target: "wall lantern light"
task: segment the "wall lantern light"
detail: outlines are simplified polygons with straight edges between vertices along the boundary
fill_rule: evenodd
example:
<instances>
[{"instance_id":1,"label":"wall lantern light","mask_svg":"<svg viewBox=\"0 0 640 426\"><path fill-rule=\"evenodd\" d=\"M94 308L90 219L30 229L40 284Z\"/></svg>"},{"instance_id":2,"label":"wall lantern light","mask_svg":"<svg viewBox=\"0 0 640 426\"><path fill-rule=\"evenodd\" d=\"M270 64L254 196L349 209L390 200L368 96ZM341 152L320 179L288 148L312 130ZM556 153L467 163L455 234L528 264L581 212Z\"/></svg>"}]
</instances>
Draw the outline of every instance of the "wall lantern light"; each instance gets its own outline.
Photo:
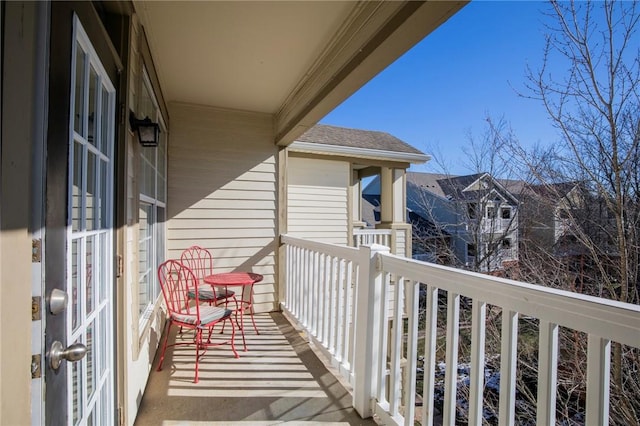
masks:
<instances>
[{"instance_id":1,"label":"wall lantern light","mask_svg":"<svg viewBox=\"0 0 640 426\"><path fill-rule=\"evenodd\" d=\"M136 118L132 111L129 118L131 129L137 134L140 144L145 147L157 147L159 142L160 125L157 123L152 122L150 118L146 117L141 120Z\"/></svg>"}]
</instances>

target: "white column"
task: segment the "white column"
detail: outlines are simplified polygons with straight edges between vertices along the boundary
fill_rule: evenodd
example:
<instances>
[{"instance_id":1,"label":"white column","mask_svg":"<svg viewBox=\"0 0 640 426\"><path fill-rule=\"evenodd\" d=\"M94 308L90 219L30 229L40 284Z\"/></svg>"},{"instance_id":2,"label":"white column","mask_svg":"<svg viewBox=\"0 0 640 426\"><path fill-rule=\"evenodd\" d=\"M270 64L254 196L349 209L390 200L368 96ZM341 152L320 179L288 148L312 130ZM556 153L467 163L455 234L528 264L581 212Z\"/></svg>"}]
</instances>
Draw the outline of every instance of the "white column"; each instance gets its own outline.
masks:
<instances>
[{"instance_id":1,"label":"white column","mask_svg":"<svg viewBox=\"0 0 640 426\"><path fill-rule=\"evenodd\" d=\"M405 169L392 169L392 223L406 223L406 207L405 184Z\"/></svg>"},{"instance_id":2,"label":"white column","mask_svg":"<svg viewBox=\"0 0 640 426\"><path fill-rule=\"evenodd\" d=\"M350 187L350 210L351 224L352 228L363 228L365 224L362 219L362 183L356 170L352 170L352 175Z\"/></svg>"},{"instance_id":3,"label":"white column","mask_svg":"<svg viewBox=\"0 0 640 426\"><path fill-rule=\"evenodd\" d=\"M393 222L393 198L394 200L393 191L393 169L386 167L381 167L380 174L380 189L381 193L380 200L380 220L381 224L389 224Z\"/></svg>"}]
</instances>

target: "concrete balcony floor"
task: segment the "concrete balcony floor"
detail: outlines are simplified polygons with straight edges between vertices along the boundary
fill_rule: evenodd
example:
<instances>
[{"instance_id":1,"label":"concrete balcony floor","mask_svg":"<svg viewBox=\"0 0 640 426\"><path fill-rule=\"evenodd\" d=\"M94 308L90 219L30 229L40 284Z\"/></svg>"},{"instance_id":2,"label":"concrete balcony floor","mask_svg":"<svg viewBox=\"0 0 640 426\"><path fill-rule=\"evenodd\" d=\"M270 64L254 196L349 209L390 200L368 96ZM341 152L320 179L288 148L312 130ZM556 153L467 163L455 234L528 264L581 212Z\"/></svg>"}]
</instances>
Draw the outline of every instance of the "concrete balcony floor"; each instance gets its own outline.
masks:
<instances>
[{"instance_id":1,"label":"concrete balcony floor","mask_svg":"<svg viewBox=\"0 0 640 426\"><path fill-rule=\"evenodd\" d=\"M362 420L352 407L351 395L316 355L307 343L281 313L256 314L256 321L260 334L256 335L250 323L245 322L248 352L244 352L239 331L236 336L236 348L241 358L234 358L229 345L223 345L212 348L200 359L199 383L193 383L195 348L191 346L168 348L162 372L156 372L157 358L143 397L135 425L183 426L246 425L262 426L278 424L301 425L377 425L372 419ZM189 338L189 334L177 335L177 327L173 327L169 343L176 339Z\"/></svg>"}]
</instances>

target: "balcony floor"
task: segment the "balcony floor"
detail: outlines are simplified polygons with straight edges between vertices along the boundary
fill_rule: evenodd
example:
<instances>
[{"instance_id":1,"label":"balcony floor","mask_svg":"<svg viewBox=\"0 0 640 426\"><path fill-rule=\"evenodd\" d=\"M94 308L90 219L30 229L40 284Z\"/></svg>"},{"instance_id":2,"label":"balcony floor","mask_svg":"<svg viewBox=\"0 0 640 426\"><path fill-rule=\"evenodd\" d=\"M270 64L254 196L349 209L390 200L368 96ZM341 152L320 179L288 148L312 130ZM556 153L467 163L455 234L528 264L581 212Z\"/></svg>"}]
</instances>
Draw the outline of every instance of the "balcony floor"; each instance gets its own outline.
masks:
<instances>
[{"instance_id":1,"label":"balcony floor","mask_svg":"<svg viewBox=\"0 0 640 426\"><path fill-rule=\"evenodd\" d=\"M377 425L372 419L362 420L351 406L351 395L319 359L307 343L281 313L255 315L260 335L256 335L251 326L247 327L247 340L248 352L242 352L242 338L236 335L236 345L240 358L234 359L228 344L212 348L201 358L199 372L199 383L193 383L194 371L194 346L168 348L162 372L156 372L157 358L143 397L135 425L185 426L226 425L255 425L259 426L285 423L307 425L318 423L340 425ZM170 343L177 338L177 328L173 327Z\"/></svg>"}]
</instances>

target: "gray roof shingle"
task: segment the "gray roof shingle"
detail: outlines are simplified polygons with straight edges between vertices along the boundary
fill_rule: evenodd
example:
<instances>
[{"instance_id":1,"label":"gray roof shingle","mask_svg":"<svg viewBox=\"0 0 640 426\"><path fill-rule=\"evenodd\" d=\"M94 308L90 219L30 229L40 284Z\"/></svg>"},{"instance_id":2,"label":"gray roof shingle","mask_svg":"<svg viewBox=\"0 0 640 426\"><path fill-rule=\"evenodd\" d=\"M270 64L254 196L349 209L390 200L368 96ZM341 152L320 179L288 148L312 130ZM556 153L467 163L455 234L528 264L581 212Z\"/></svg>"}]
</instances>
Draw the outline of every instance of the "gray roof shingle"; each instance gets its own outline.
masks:
<instances>
[{"instance_id":1,"label":"gray roof shingle","mask_svg":"<svg viewBox=\"0 0 640 426\"><path fill-rule=\"evenodd\" d=\"M296 140L303 142L342 146L358 148L407 153L424 155L424 153L401 140L385 132L354 129L327 125L317 124L302 135Z\"/></svg>"}]
</instances>

